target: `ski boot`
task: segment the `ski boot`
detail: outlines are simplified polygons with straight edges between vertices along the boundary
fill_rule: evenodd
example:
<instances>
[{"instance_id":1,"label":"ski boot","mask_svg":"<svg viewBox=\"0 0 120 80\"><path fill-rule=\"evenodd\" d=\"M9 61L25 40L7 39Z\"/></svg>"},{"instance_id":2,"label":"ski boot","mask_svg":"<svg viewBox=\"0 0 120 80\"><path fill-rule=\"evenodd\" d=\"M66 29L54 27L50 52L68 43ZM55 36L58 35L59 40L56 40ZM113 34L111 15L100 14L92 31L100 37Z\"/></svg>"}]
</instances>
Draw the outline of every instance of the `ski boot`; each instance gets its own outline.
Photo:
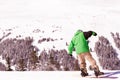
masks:
<instances>
[{"instance_id":1,"label":"ski boot","mask_svg":"<svg viewBox=\"0 0 120 80\"><path fill-rule=\"evenodd\" d=\"M81 76L83 77L88 76L88 73L84 71L86 70L82 68L81 71Z\"/></svg>"},{"instance_id":2,"label":"ski boot","mask_svg":"<svg viewBox=\"0 0 120 80\"><path fill-rule=\"evenodd\" d=\"M101 72L95 68L94 69L94 73L97 78L99 75L105 75L103 74L105 73Z\"/></svg>"}]
</instances>

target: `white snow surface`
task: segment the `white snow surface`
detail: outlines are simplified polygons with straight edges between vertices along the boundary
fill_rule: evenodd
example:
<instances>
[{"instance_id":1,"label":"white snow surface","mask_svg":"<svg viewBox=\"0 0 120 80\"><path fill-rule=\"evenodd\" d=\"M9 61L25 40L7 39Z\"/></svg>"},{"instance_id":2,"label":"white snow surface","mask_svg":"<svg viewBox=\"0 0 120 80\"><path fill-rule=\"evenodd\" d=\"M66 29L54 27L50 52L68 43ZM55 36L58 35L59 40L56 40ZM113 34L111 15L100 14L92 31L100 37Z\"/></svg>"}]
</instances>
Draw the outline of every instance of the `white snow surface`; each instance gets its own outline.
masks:
<instances>
[{"instance_id":1,"label":"white snow surface","mask_svg":"<svg viewBox=\"0 0 120 80\"><path fill-rule=\"evenodd\" d=\"M37 46L40 50L41 51L44 49L48 50L49 49L53 48L54 45L56 49L65 49L67 50L66 42L69 43L76 30L81 29L85 31L90 30L96 31L98 34L98 36L102 35L108 38L113 45L113 41L110 35L110 32L119 32L120 28L120 14L120 1L118 0L0 0L0 38L4 35L10 32L12 33L6 38L16 38L16 35L17 36L21 35L22 36L17 38L23 38L30 36L34 39L33 45ZM61 71L55 71L51 72L43 71L18 72L14 71L16 72L0 72L0 79L5 80L34 80L32 79L38 80L42 79L49 80L47 79L56 80L64 80L62 79L71 80L77 80L81 79L84 80L91 79L89 78L82 78L79 76L81 72L77 71L67 71L69 72ZM38 44L38 40L39 40L43 38L50 38L57 39L57 40L53 42L44 42L40 44ZM98 38L98 37L92 37L90 40L90 47L94 48L94 44ZM113 72L113 73L117 72L118 73L111 75L119 78L116 78L119 80L120 72L120 71L106 71L106 70L103 72ZM97 59L96 55L92 55L95 57L96 61ZM96 80L96 78L91 78L94 80ZM120 51L118 50L117 50L118 54ZM106 79L102 78L104 80L108 79L106 77ZM55 32L51 31L55 30ZM94 72L90 72L91 74ZM63 40L60 39L63 38Z\"/></svg>"},{"instance_id":2,"label":"white snow surface","mask_svg":"<svg viewBox=\"0 0 120 80\"><path fill-rule=\"evenodd\" d=\"M45 80L91 80L89 79L94 80L113 80L110 78L83 78L80 76L80 72L78 71L40 71L42 72L39 71L35 72L32 71L28 72L2 72L0 73L0 77L3 77L0 79L5 80L34 80L32 79L37 80L42 80L40 79ZM111 74L115 74L111 76L109 77L119 77L120 75L119 76L119 71L106 71L109 72ZM120 78L118 78L114 80L119 80Z\"/></svg>"}]
</instances>

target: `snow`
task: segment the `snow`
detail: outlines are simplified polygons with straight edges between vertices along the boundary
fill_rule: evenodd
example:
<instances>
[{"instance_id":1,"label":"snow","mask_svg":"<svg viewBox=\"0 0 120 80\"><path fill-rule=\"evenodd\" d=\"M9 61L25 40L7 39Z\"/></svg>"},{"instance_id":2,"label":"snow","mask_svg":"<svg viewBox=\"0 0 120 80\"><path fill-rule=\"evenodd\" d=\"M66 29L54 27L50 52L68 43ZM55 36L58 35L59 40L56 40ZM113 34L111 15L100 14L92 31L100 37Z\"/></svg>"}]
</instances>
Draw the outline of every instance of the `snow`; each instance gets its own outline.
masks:
<instances>
[{"instance_id":1,"label":"snow","mask_svg":"<svg viewBox=\"0 0 120 80\"><path fill-rule=\"evenodd\" d=\"M17 38L15 37L21 35L20 39L21 38L24 38L29 36L33 37L34 41L33 45L36 45L40 50L53 48L53 46L57 47L54 49L67 49L66 45L65 47L66 42L69 43L76 30L79 29L86 30L84 31L91 30L98 32L98 36L104 35L105 37L109 38L113 46L113 44L110 36L110 32L119 32L120 28L119 26L120 24L120 14L119 16L120 10L120 1L118 0L0 0L0 38L5 34L6 34L10 32L12 33L6 38ZM55 79L59 80L63 79L72 80L81 79L79 76L80 72L79 71L75 72L74 71L66 72L59 72L55 71L51 72L37 71L39 72L0 72L0 78L4 80L30 80L34 79L38 80L43 79L51 79L55 80ZM38 44L38 40L45 37L46 38L50 37L54 39L58 39L57 41L51 42L43 42L42 44ZM93 37L89 40L91 41L90 46L91 48L92 46L93 49L95 41L99 38L97 37ZM33 33L33 31L39 29L45 33L39 32L37 32ZM113 75L119 77L120 73ZM117 72L115 71L104 71L107 72ZM12 29L11 31L7 31L7 29ZM53 30L57 30L56 32L52 32ZM94 57L97 59L96 54ZM89 79L90 78L85 78L85 80ZM61 41L60 38L64 38ZM118 54L120 51L118 50L117 50ZM3 61L2 61L2 62L6 63ZM92 79L95 80L97 79Z\"/></svg>"},{"instance_id":2,"label":"snow","mask_svg":"<svg viewBox=\"0 0 120 80\"><path fill-rule=\"evenodd\" d=\"M109 78L84 78L80 77L80 72L78 71L39 71L35 72L29 71L31 72L1 72L0 74L0 78L1 76L3 80L34 80L32 79L39 80L43 79L46 80L50 79L53 80L64 80L62 79L69 80L77 80L81 79L85 80L83 79L88 80L90 79L95 80L110 80L108 79L112 80ZM120 73L119 75L120 71L108 71L106 72L110 74L108 75L112 75L109 77L119 77L114 80L119 80L120 78L119 79Z\"/></svg>"}]
</instances>

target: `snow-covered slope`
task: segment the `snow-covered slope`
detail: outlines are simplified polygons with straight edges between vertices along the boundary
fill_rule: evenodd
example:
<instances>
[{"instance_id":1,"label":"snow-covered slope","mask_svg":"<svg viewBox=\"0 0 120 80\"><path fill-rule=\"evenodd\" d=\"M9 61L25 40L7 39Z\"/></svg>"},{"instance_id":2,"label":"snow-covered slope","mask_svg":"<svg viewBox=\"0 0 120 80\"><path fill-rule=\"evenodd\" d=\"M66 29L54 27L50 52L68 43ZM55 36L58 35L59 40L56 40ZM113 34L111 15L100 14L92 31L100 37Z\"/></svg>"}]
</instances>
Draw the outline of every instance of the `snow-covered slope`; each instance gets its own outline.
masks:
<instances>
[{"instance_id":1,"label":"snow-covered slope","mask_svg":"<svg viewBox=\"0 0 120 80\"><path fill-rule=\"evenodd\" d=\"M110 37L110 32L119 32L120 26L119 28L120 22L119 24L120 18L120 1L118 0L99 0L101 1L95 0L46 0L18 0L0 0L0 38L9 33L11 33L10 35L3 39L10 38L16 38L16 35L18 39L28 37L28 36L33 37L34 41L33 45L36 45L40 50L53 48L54 45L56 50L57 49L67 49L66 42L69 43L74 33L77 29L81 29L85 31L90 30L97 31L98 35L99 36L103 35L109 39L112 44L113 44L113 42ZM46 72L26 72L22 73L18 72L0 72L0 78L4 79L5 80L11 79L12 80L18 80L35 79L47 79L50 77L51 79L57 79L61 80L63 75L65 79L71 79L71 80L75 79L79 79L79 72L51 72L52 73ZM44 42L40 44L38 42L40 39L45 38L50 38L48 37L55 39L55 41L51 42ZM94 44L98 38L99 37L92 37L90 40L90 47L94 48ZM113 75L119 77L120 73ZM59 74L54 78L54 76L56 73ZM14 78L14 74L18 75ZM4 77L7 75L9 77ZM117 71L112 71L115 72ZM25 76L23 77L20 76ZM48 77L45 76L50 76Z\"/></svg>"},{"instance_id":2,"label":"snow-covered slope","mask_svg":"<svg viewBox=\"0 0 120 80\"><path fill-rule=\"evenodd\" d=\"M44 72L4 72L0 73L0 78L6 80L34 80L32 79L39 80L43 79L46 80L50 79L53 80L64 80L62 79L69 80L82 80L80 79L85 80L91 80L89 79L96 80L112 80L110 79L115 78L115 80L119 80L120 78L119 79L120 73L119 75L120 71L107 71L107 73L109 73L108 77L104 78L97 78L99 79L95 78L84 78L80 77L80 72L76 71L77 72L71 71L65 71L67 72L63 71L60 72L58 71L53 72L55 71L51 72L47 71Z\"/></svg>"},{"instance_id":3,"label":"snow-covered slope","mask_svg":"<svg viewBox=\"0 0 120 80\"><path fill-rule=\"evenodd\" d=\"M56 38L56 37L60 39L60 38L64 38L64 42L69 42L72 36L77 29L81 29L86 31L89 30L93 30L97 32L99 36L102 35L106 36L110 35L110 32L119 32L119 25L120 25L119 21L120 17L119 12L119 2L118 0L114 1L110 0L105 1L103 0L99 1L93 0L91 1L87 0L81 1L83 0L77 1L78 0L72 1L73 0L68 1L64 0L54 0L50 1L46 0L44 1L34 0L23 0L19 1L13 0L10 1L6 0L1 0L0 3L0 33L6 29L12 29L10 28L14 29L11 31L12 33L13 34L8 37L15 37L21 35L22 35L22 37L30 36L34 36L34 37L36 41L42 37L51 37ZM56 43L53 43L60 48L64 48L64 44L61 39L61 45ZM37 32L33 33L34 30L36 30L39 29L42 31L44 31L44 34L40 32ZM96 41L97 38L93 38L92 40ZM53 30L57 30L53 33L52 32ZM49 44L49 47L54 46L53 45L50 46ZM1 36L3 35L1 34L0 34ZM34 43L37 44L37 43L38 42ZM47 45L48 47L48 44L46 44Z\"/></svg>"}]
</instances>

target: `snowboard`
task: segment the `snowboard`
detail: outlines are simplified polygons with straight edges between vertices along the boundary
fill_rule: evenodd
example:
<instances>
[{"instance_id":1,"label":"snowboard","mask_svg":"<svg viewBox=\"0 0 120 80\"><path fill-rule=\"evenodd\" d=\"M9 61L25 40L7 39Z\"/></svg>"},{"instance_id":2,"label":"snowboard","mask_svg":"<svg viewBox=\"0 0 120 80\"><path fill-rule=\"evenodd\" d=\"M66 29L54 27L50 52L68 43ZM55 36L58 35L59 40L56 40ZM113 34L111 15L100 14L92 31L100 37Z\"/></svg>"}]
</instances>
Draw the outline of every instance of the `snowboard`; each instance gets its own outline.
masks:
<instances>
[{"instance_id":1,"label":"snowboard","mask_svg":"<svg viewBox=\"0 0 120 80\"><path fill-rule=\"evenodd\" d=\"M97 77L92 75L93 76L87 76L84 78L99 78L103 79L101 78L112 79L117 79L119 77L110 76L112 77L108 76L110 77L102 75Z\"/></svg>"},{"instance_id":2,"label":"snowboard","mask_svg":"<svg viewBox=\"0 0 120 80\"><path fill-rule=\"evenodd\" d=\"M119 77L112 76L111 73L104 73L104 75L100 75L96 77L94 74L89 75L82 78L100 78L103 79L101 78L110 79L117 79ZM82 77L82 76L81 75L81 77Z\"/></svg>"}]
</instances>

